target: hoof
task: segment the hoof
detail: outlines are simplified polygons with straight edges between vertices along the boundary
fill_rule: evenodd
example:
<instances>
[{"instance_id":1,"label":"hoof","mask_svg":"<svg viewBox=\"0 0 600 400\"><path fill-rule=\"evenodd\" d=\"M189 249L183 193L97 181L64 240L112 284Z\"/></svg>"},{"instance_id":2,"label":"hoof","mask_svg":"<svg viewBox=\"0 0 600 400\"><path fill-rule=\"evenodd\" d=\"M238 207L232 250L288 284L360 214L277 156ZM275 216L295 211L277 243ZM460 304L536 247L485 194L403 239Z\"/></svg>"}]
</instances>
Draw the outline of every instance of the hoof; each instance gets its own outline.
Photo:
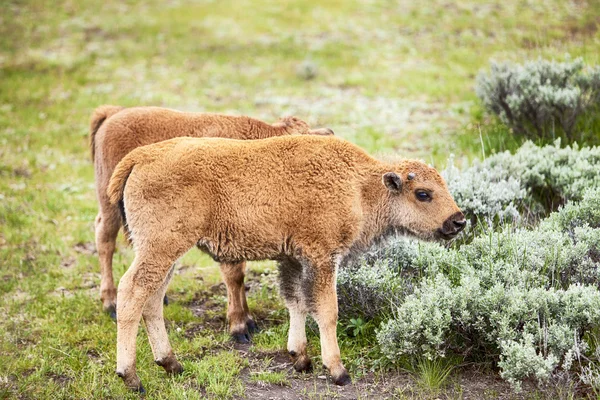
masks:
<instances>
[{"instance_id":1,"label":"hoof","mask_svg":"<svg viewBox=\"0 0 600 400\"><path fill-rule=\"evenodd\" d=\"M165 305L169 305L169 300L167 296L165 295L163 299L163 304Z\"/></svg>"},{"instance_id":2,"label":"hoof","mask_svg":"<svg viewBox=\"0 0 600 400\"><path fill-rule=\"evenodd\" d=\"M233 340L238 343L243 344L249 344L250 342L250 335L247 333L232 333L231 335Z\"/></svg>"},{"instance_id":3,"label":"hoof","mask_svg":"<svg viewBox=\"0 0 600 400\"><path fill-rule=\"evenodd\" d=\"M333 379L334 384L340 386L344 386L348 385L352 383L352 381L349 375L345 370L344 372L337 377L332 377Z\"/></svg>"},{"instance_id":4,"label":"hoof","mask_svg":"<svg viewBox=\"0 0 600 400\"><path fill-rule=\"evenodd\" d=\"M146 394L146 391L141 382L138 376L135 373L133 376L129 375L119 372L117 372L117 374L123 381L129 390L140 393L141 394Z\"/></svg>"},{"instance_id":5,"label":"hoof","mask_svg":"<svg viewBox=\"0 0 600 400\"><path fill-rule=\"evenodd\" d=\"M293 366L296 371L298 372L302 372L307 373L312 371L312 363L309 357L305 355L301 355L295 361Z\"/></svg>"},{"instance_id":6,"label":"hoof","mask_svg":"<svg viewBox=\"0 0 600 400\"><path fill-rule=\"evenodd\" d=\"M249 333L252 334L260 332L260 330L255 321L251 319L249 319L248 321L247 319L246 325Z\"/></svg>"},{"instance_id":7,"label":"hoof","mask_svg":"<svg viewBox=\"0 0 600 400\"><path fill-rule=\"evenodd\" d=\"M174 355L173 355L161 360L155 360L156 364L164 368L167 373L171 375L176 375L181 374L184 370L183 366L177 361Z\"/></svg>"},{"instance_id":8,"label":"hoof","mask_svg":"<svg viewBox=\"0 0 600 400\"><path fill-rule=\"evenodd\" d=\"M105 313L107 313L110 317L111 319L116 320L116 306L114 305L110 305L104 309Z\"/></svg>"}]
</instances>

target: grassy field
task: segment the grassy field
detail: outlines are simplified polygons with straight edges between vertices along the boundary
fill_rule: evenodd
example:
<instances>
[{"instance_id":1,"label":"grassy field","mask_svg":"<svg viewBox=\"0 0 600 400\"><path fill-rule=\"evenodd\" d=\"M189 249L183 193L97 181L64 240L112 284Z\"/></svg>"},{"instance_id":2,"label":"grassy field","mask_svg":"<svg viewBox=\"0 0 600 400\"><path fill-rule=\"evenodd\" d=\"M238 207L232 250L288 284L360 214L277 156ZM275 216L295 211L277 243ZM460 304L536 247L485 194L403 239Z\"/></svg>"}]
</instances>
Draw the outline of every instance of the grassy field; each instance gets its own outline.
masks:
<instances>
[{"instance_id":1,"label":"grassy field","mask_svg":"<svg viewBox=\"0 0 600 400\"><path fill-rule=\"evenodd\" d=\"M441 167L452 152L460 162L479 156L480 142L497 143L480 137L473 120L480 111L473 89L475 74L491 60L581 57L590 65L600 62L600 3L592 0L502 1L491 2L433 0L422 4L406 0L354 2L184 1L8 1L0 7L0 398L133 398L115 374L116 324L100 311L98 262L94 244L93 223L97 210L87 139L89 115L98 104L157 105L186 110L245 114L271 121L292 113L318 126L325 126L372 152L422 158ZM379 360L368 335L355 337L346 326L340 326L341 353L356 383L352 388L338 389L322 378L323 370L302 377L292 372L284 351L288 316L277 294L275 271L271 263L253 263L249 278L249 304L263 331L255 337L252 346L238 347L229 342L225 320L226 297L215 262L195 250L182 258L168 293L173 303L165 309L170 339L187 373L170 379L154 364L144 329L138 337L138 370L151 398L329 398L427 398L434 396L454 398L513 397L509 389L486 371L453 372L440 389L428 366L416 363L411 373L393 371ZM134 256L123 242L115 258L115 274L122 275ZM312 328L310 350L315 365L320 365L318 340ZM519 396L538 398L543 395L534 390Z\"/></svg>"}]
</instances>

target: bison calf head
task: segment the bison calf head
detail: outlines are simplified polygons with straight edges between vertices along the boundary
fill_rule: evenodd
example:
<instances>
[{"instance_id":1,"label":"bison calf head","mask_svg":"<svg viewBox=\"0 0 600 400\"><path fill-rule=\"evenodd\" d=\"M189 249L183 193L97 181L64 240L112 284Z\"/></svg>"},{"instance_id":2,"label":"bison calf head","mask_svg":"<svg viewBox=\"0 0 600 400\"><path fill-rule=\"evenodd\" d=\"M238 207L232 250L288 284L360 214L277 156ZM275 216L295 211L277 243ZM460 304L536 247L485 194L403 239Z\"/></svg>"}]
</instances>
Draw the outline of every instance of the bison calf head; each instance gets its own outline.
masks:
<instances>
[{"instance_id":1,"label":"bison calf head","mask_svg":"<svg viewBox=\"0 0 600 400\"><path fill-rule=\"evenodd\" d=\"M422 239L429 240L437 238L450 239L456 236L466 225L465 217L454 201L443 179L436 170L418 161L406 161L392 171L385 173L382 178L383 182L388 192L386 208L390 219L390 223L394 229L404 231Z\"/></svg>"}]
</instances>

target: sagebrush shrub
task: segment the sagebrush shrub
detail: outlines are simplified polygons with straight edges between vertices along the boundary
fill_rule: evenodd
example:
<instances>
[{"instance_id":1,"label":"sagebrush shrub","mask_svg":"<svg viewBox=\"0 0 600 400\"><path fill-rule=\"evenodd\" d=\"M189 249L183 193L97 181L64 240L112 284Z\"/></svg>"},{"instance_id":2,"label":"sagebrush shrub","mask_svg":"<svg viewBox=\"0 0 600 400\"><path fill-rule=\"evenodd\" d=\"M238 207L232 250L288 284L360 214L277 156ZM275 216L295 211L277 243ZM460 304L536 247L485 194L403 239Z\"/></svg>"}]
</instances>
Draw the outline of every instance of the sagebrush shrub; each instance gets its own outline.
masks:
<instances>
[{"instance_id":1,"label":"sagebrush shrub","mask_svg":"<svg viewBox=\"0 0 600 400\"><path fill-rule=\"evenodd\" d=\"M571 368L574 358L586 354L590 347L584 334L600 324L600 226L600 189L594 188L587 191L580 203L572 203L553 214L533 230L508 228L478 238L456 250L446 249L439 245L419 246L420 253L413 261L414 266L421 260L429 260L428 271L414 287L414 292L400 300L392 310L394 317L383 323L377 335L382 351L392 360L401 355L424 355L431 358L442 357L449 351L469 357L487 357L498 361L502 376L518 389L521 380L529 377L546 381L558 367ZM443 266L450 264L460 269L460 279L450 279Z\"/></svg>"},{"instance_id":2,"label":"sagebrush shrub","mask_svg":"<svg viewBox=\"0 0 600 400\"><path fill-rule=\"evenodd\" d=\"M376 335L381 351L391 360L407 355L437 358L452 353L475 359L487 359L498 363L502 376L518 390L523 379L549 380L559 370L570 372L576 366L584 381L593 381L598 370L596 357L592 351L595 331L600 325L600 190L595 166L598 162L597 149L561 148L557 145L541 148L528 144L515 155L503 154L485 161L486 176L510 177L519 170L519 189L513 190L522 201L532 188L548 187L568 203L544 219L533 230L506 225L497 231L491 230L456 248L447 248L437 243L421 243L414 240L398 239L370 253L340 272L338 289L341 317L360 316L383 321ZM480 214L495 215L506 203L499 201L488 208L481 202ZM473 183L470 189L457 191L467 200L479 192ZM494 184L501 185L509 179L498 179ZM525 154L529 154L538 162L528 161ZM448 179L451 190L455 181ZM471 176L479 176L480 170ZM497 199L503 196L487 196Z\"/></svg>"},{"instance_id":3,"label":"sagebrush shrub","mask_svg":"<svg viewBox=\"0 0 600 400\"><path fill-rule=\"evenodd\" d=\"M564 136L569 142L573 141L578 120L585 112L596 110L600 103L600 67L585 70L583 61L579 59L563 62L540 60L527 62L523 65L506 62L500 63L492 62L490 71L479 73L476 83L476 93L487 110L495 114L517 134L533 139L535 138L550 139Z\"/></svg>"},{"instance_id":4,"label":"sagebrush shrub","mask_svg":"<svg viewBox=\"0 0 600 400\"><path fill-rule=\"evenodd\" d=\"M562 148L558 140L553 144L540 147L528 141L514 154L505 152L494 155L461 171L451 164L442 173L448 184L449 188L457 203L467 216L481 219L491 226L494 221L519 220L523 216L539 216L570 200L579 200L587 189L600 186L600 147L579 147L575 145Z\"/></svg>"}]
</instances>

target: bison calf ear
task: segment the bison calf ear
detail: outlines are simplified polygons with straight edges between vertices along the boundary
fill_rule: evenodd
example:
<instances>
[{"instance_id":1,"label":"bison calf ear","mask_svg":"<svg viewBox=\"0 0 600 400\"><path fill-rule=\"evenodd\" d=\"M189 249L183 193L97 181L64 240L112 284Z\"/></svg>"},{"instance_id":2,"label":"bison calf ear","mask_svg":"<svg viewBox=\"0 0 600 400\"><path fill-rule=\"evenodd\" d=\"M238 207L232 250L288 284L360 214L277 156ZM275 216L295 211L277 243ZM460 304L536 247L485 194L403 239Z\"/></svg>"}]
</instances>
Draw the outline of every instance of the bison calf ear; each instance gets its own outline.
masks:
<instances>
[{"instance_id":1,"label":"bison calf ear","mask_svg":"<svg viewBox=\"0 0 600 400\"><path fill-rule=\"evenodd\" d=\"M402 180L399 175L398 175L394 172L389 172L384 174L382 179L384 184L390 191L394 191L399 192L402 190Z\"/></svg>"}]
</instances>

